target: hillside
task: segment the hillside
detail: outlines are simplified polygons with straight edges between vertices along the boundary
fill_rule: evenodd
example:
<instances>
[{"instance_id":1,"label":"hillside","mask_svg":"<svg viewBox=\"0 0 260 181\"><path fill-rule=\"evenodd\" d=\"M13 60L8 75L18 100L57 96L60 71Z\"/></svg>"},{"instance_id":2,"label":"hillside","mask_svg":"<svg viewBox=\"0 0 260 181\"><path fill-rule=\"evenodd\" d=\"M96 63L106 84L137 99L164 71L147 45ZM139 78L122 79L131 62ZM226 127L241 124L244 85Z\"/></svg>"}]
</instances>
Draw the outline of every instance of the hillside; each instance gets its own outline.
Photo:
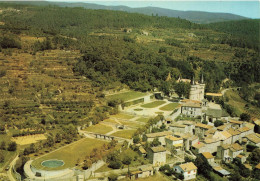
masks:
<instances>
[{"instance_id":1,"label":"hillside","mask_svg":"<svg viewBox=\"0 0 260 181\"><path fill-rule=\"evenodd\" d=\"M163 16L179 18L188 20L195 23L203 24L219 22L235 20L239 20L248 19L248 18L241 16L233 14L227 13L215 13L199 11L183 11L167 9L163 8L153 7L131 8L127 6L108 6L89 3L75 3L53 2L47 2L41 1L43 2L21 2L26 4L41 5L54 5L62 7L82 7L88 9L94 9L111 10L128 12L133 13L138 13L153 16Z\"/></svg>"},{"instance_id":2,"label":"hillside","mask_svg":"<svg viewBox=\"0 0 260 181\"><path fill-rule=\"evenodd\" d=\"M241 45L240 46L244 46L251 48L259 49L260 39L259 40L260 31L259 26L260 28L260 20L258 19L254 19L256 20L247 20L233 21L221 22L217 23L213 23L206 25L208 27L217 31L224 32L229 34L233 37L237 37L238 41L237 39L238 44L240 41ZM252 45L251 47L249 46Z\"/></svg>"}]
</instances>

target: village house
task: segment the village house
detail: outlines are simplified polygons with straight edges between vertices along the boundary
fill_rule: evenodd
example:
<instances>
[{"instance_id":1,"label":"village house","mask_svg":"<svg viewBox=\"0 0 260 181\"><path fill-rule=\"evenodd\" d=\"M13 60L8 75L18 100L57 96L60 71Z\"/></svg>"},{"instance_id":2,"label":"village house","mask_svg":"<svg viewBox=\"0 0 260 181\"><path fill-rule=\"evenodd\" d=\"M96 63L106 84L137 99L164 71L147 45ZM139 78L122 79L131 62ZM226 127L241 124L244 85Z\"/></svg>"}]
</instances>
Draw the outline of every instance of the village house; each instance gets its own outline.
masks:
<instances>
[{"instance_id":1,"label":"village house","mask_svg":"<svg viewBox=\"0 0 260 181\"><path fill-rule=\"evenodd\" d=\"M165 136L172 135L172 132L170 131L165 131L163 132L151 133L144 135L144 139L148 141L148 142L152 142L156 137L158 138L161 144L161 145L165 146Z\"/></svg>"},{"instance_id":2,"label":"village house","mask_svg":"<svg viewBox=\"0 0 260 181\"><path fill-rule=\"evenodd\" d=\"M250 134L244 137L247 141L247 144L251 144L255 146L260 147L260 137L258 137L255 133L251 133L253 134Z\"/></svg>"},{"instance_id":3,"label":"village house","mask_svg":"<svg viewBox=\"0 0 260 181\"><path fill-rule=\"evenodd\" d=\"M216 127L218 129L216 130L223 131L227 130L231 128L231 124L225 124L223 125Z\"/></svg>"},{"instance_id":4,"label":"village house","mask_svg":"<svg viewBox=\"0 0 260 181\"><path fill-rule=\"evenodd\" d=\"M166 149L164 147L160 146L156 147L152 147L148 149L147 156L150 161L153 165L154 166L160 166L165 164L166 162Z\"/></svg>"},{"instance_id":5,"label":"village house","mask_svg":"<svg viewBox=\"0 0 260 181\"><path fill-rule=\"evenodd\" d=\"M241 127L243 128L239 128L238 130L240 133L240 138L242 138L250 134L254 133L254 130L247 127Z\"/></svg>"},{"instance_id":6,"label":"village house","mask_svg":"<svg viewBox=\"0 0 260 181\"><path fill-rule=\"evenodd\" d=\"M192 145L198 142L199 140L198 136L194 135L187 133L189 134L186 134L182 136L184 144L184 149L186 150L190 150Z\"/></svg>"},{"instance_id":7,"label":"village house","mask_svg":"<svg viewBox=\"0 0 260 181\"><path fill-rule=\"evenodd\" d=\"M145 178L153 175L153 168L151 167L148 167L144 168L140 168L139 170L131 171L130 175L130 179L133 180L140 178Z\"/></svg>"},{"instance_id":8,"label":"village house","mask_svg":"<svg viewBox=\"0 0 260 181\"><path fill-rule=\"evenodd\" d=\"M203 152L202 154L205 159L210 163L213 163L214 161L214 156L209 152Z\"/></svg>"},{"instance_id":9,"label":"village house","mask_svg":"<svg viewBox=\"0 0 260 181\"><path fill-rule=\"evenodd\" d=\"M212 125L213 126L215 121L217 120L221 120L222 114L222 110L220 105L218 104L216 104L212 102L211 101L208 105L208 108L207 108L205 116L206 116L206 121L208 121L209 125Z\"/></svg>"},{"instance_id":10,"label":"village house","mask_svg":"<svg viewBox=\"0 0 260 181\"><path fill-rule=\"evenodd\" d=\"M233 159L237 157L237 155L238 155L243 152L243 147L237 143L235 143L230 145L224 144L219 146L217 150L217 157L223 160L228 162L233 160Z\"/></svg>"},{"instance_id":11,"label":"village house","mask_svg":"<svg viewBox=\"0 0 260 181\"><path fill-rule=\"evenodd\" d=\"M167 148L171 150L173 148L175 148L178 152L178 150L182 150L183 148L183 138L179 137L176 137L174 136L169 135L165 137L166 147Z\"/></svg>"},{"instance_id":12,"label":"village house","mask_svg":"<svg viewBox=\"0 0 260 181\"><path fill-rule=\"evenodd\" d=\"M174 166L174 170L175 172L183 174L184 178L184 180L188 180L195 179L196 177L197 171L197 167L191 162L190 162L183 164Z\"/></svg>"},{"instance_id":13,"label":"village house","mask_svg":"<svg viewBox=\"0 0 260 181\"><path fill-rule=\"evenodd\" d=\"M172 131L174 133L187 133L188 131L188 126L187 125L183 125L178 123L173 124L169 125L168 130Z\"/></svg>"},{"instance_id":14,"label":"village house","mask_svg":"<svg viewBox=\"0 0 260 181\"><path fill-rule=\"evenodd\" d=\"M200 123L196 123L198 124L195 124L195 135L199 136L200 138L203 137L204 137L206 131L214 127L212 126Z\"/></svg>"},{"instance_id":15,"label":"village house","mask_svg":"<svg viewBox=\"0 0 260 181\"><path fill-rule=\"evenodd\" d=\"M144 146L140 146L138 150L139 155L140 155L144 157L148 154L147 153L145 149L142 147Z\"/></svg>"},{"instance_id":16,"label":"village house","mask_svg":"<svg viewBox=\"0 0 260 181\"><path fill-rule=\"evenodd\" d=\"M240 163L244 163L246 160L246 156L240 154L235 157L237 158L242 162Z\"/></svg>"},{"instance_id":17,"label":"village house","mask_svg":"<svg viewBox=\"0 0 260 181\"><path fill-rule=\"evenodd\" d=\"M204 143L203 143L199 141L195 143L191 146L191 151L195 154L199 154L200 153L208 151L207 150L207 149Z\"/></svg>"},{"instance_id":18,"label":"village house","mask_svg":"<svg viewBox=\"0 0 260 181\"><path fill-rule=\"evenodd\" d=\"M232 119L228 122L231 124L231 125L233 129L235 129L242 128L243 124L243 122L241 121L236 120Z\"/></svg>"},{"instance_id":19,"label":"village house","mask_svg":"<svg viewBox=\"0 0 260 181\"><path fill-rule=\"evenodd\" d=\"M232 128L231 128L226 131L232 135L231 142L232 143L234 143L238 140L240 140L240 132L239 131Z\"/></svg>"},{"instance_id":20,"label":"village house","mask_svg":"<svg viewBox=\"0 0 260 181\"><path fill-rule=\"evenodd\" d=\"M231 144L232 142L232 136L228 131L224 131L220 132L218 131L213 135L213 139L214 138L218 140L221 140L221 143L219 144Z\"/></svg>"},{"instance_id":21,"label":"village house","mask_svg":"<svg viewBox=\"0 0 260 181\"><path fill-rule=\"evenodd\" d=\"M205 145L204 150L203 148L204 152L208 152L212 153L217 152L217 148L220 144L221 146L221 140L213 138L205 138L203 142Z\"/></svg>"},{"instance_id":22,"label":"village house","mask_svg":"<svg viewBox=\"0 0 260 181\"><path fill-rule=\"evenodd\" d=\"M188 117L197 117L202 115L202 108L200 103L193 102L189 102L184 104L181 106L181 114L182 114Z\"/></svg>"},{"instance_id":23,"label":"village house","mask_svg":"<svg viewBox=\"0 0 260 181\"><path fill-rule=\"evenodd\" d=\"M213 167L213 171L222 177L228 177L230 174L230 172L229 172L221 167L222 166L217 165L219 166Z\"/></svg>"}]
</instances>

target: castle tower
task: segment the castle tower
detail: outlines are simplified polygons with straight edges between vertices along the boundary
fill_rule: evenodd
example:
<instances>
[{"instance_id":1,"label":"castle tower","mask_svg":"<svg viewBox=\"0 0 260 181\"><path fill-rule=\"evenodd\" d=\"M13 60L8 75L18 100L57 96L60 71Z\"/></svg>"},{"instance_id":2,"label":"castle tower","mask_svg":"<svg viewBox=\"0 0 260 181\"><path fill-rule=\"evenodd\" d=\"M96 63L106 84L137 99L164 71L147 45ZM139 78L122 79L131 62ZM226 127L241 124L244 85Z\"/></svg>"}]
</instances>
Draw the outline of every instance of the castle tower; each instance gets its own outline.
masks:
<instances>
[{"instance_id":1,"label":"castle tower","mask_svg":"<svg viewBox=\"0 0 260 181\"><path fill-rule=\"evenodd\" d=\"M202 101L204 98L205 85L204 83L203 74L201 78L201 79L198 84L195 83L194 76L191 82L191 86L189 99L192 100Z\"/></svg>"}]
</instances>

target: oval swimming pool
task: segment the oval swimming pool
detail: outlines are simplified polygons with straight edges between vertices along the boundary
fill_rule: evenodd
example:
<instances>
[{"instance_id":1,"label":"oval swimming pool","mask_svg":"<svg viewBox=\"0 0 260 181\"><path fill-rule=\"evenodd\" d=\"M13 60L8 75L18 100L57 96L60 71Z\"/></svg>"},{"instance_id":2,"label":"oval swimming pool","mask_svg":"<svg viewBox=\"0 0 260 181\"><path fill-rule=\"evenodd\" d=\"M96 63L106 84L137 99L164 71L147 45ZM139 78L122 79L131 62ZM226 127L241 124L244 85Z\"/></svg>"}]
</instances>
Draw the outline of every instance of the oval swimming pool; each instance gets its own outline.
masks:
<instances>
[{"instance_id":1,"label":"oval swimming pool","mask_svg":"<svg viewBox=\"0 0 260 181\"><path fill-rule=\"evenodd\" d=\"M55 159L51 160L47 160L42 162L41 165L45 167L52 168L54 168L59 167L64 165L64 161L60 160L56 160Z\"/></svg>"}]
</instances>

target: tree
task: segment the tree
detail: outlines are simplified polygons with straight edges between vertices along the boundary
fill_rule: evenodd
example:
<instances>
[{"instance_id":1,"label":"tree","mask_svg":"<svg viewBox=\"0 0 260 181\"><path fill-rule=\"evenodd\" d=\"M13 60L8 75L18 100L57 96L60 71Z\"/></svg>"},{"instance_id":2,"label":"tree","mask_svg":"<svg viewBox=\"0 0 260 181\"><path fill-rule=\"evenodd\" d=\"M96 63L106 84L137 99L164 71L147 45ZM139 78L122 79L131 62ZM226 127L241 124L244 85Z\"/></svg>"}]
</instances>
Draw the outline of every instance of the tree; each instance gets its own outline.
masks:
<instances>
[{"instance_id":1,"label":"tree","mask_svg":"<svg viewBox=\"0 0 260 181\"><path fill-rule=\"evenodd\" d=\"M207 178L209 177L209 173L212 171L212 167L210 166L208 162L202 155L198 155L196 159L195 160L194 164L196 165L198 169L198 173L203 175Z\"/></svg>"},{"instance_id":2,"label":"tree","mask_svg":"<svg viewBox=\"0 0 260 181\"><path fill-rule=\"evenodd\" d=\"M130 174L129 165L131 164L132 158L130 156L126 155L125 155L122 161L124 163L122 164L128 165L128 174Z\"/></svg>"},{"instance_id":3,"label":"tree","mask_svg":"<svg viewBox=\"0 0 260 181\"><path fill-rule=\"evenodd\" d=\"M250 115L246 113L242 113L240 116L240 119L243 121L248 121L246 122L250 121L251 117Z\"/></svg>"},{"instance_id":4,"label":"tree","mask_svg":"<svg viewBox=\"0 0 260 181\"><path fill-rule=\"evenodd\" d=\"M108 176L108 180L111 181L116 181L118 177L119 176L114 173L112 173Z\"/></svg>"},{"instance_id":5,"label":"tree","mask_svg":"<svg viewBox=\"0 0 260 181\"><path fill-rule=\"evenodd\" d=\"M223 121L219 120L217 120L214 122L214 126L217 127L223 125L224 125Z\"/></svg>"},{"instance_id":6,"label":"tree","mask_svg":"<svg viewBox=\"0 0 260 181\"><path fill-rule=\"evenodd\" d=\"M62 139L61 134L60 133L56 133L55 140L56 143L60 143Z\"/></svg>"},{"instance_id":7,"label":"tree","mask_svg":"<svg viewBox=\"0 0 260 181\"><path fill-rule=\"evenodd\" d=\"M7 150L10 151L16 151L17 147L17 146L16 142L12 142L8 144L8 146Z\"/></svg>"},{"instance_id":8,"label":"tree","mask_svg":"<svg viewBox=\"0 0 260 181\"><path fill-rule=\"evenodd\" d=\"M136 134L133 138L133 143L135 143L135 144L140 142L140 137L137 135Z\"/></svg>"},{"instance_id":9,"label":"tree","mask_svg":"<svg viewBox=\"0 0 260 181\"><path fill-rule=\"evenodd\" d=\"M47 139L46 144L48 147L52 147L54 145L54 141L52 136L48 136Z\"/></svg>"},{"instance_id":10,"label":"tree","mask_svg":"<svg viewBox=\"0 0 260 181\"><path fill-rule=\"evenodd\" d=\"M252 164L256 165L256 164L260 163L260 148L257 148L253 150L249 155L247 159L247 161L248 161Z\"/></svg>"},{"instance_id":11,"label":"tree","mask_svg":"<svg viewBox=\"0 0 260 181\"><path fill-rule=\"evenodd\" d=\"M2 141L0 145L0 149L3 150L7 149L6 148L6 144L5 141Z\"/></svg>"},{"instance_id":12,"label":"tree","mask_svg":"<svg viewBox=\"0 0 260 181\"><path fill-rule=\"evenodd\" d=\"M161 142L160 142L158 137L157 137L152 141L151 145L155 147L161 145Z\"/></svg>"},{"instance_id":13,"label":"tree","mask_svg":"<svg viewBox=\"0 0 260 181\"><path fill-rule=\"evenodd\" d=\"M4 162L5 158L3 153L4 152L0 151L0 163Z\"/></svg>"}]
</instances>

